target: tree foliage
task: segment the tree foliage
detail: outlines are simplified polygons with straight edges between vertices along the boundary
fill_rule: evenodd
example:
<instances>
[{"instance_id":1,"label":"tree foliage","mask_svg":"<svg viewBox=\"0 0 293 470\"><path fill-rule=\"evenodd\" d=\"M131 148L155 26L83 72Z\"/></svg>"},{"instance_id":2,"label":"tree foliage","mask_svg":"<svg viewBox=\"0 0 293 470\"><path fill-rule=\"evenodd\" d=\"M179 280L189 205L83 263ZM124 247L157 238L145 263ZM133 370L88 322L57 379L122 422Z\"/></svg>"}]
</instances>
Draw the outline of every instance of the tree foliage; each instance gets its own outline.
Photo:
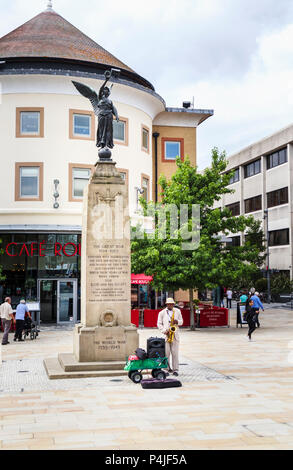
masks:
<instances>
[{"instance_id":1,"label":"tree foliage","mask_svg":"<svg viewBox=\"0 0 293 470\"><path fill-rule=\"evenodd\" d=\"M158 210L152 203L147 204L141 200L144 210L150 209L155 217L155 231L151 240L146 233L142 236L141 229L137 227L133 229L132 256L132 271L136 273L143 272L148 275L154 275L153 287L157 289L168 290L189 289L191 298L193 289L213 288L218 285L225 285L232 284L238 277L247 277L256 271L263 261L263 234L259 223L251 216L242 216L234 217L228 208L215 207L224 194L233 193L229 185L232 172L226 172L227 164L225 152L220 153L216 147L212 152L212 166L199 173L191 164L187 157L184 162L178 157L176 161L177 170L169 181L162 175L159 180L162 189L161 198L163 208ZM192 222L191 211L192 205L200 205L200 243L196 250L182 250L182 232L178 230L178 239L171 238L170 216L166 217L166 222L160 222L160 211L169 205L175 205L178 210L178 221L180 217L181 204L189 207L188 229L192 233ZM240 232L249 234L243 246L229 246L221 242L222 237ZM164 229L167 235L163 240L160 235Z\"/></svg>"}]
</instances>

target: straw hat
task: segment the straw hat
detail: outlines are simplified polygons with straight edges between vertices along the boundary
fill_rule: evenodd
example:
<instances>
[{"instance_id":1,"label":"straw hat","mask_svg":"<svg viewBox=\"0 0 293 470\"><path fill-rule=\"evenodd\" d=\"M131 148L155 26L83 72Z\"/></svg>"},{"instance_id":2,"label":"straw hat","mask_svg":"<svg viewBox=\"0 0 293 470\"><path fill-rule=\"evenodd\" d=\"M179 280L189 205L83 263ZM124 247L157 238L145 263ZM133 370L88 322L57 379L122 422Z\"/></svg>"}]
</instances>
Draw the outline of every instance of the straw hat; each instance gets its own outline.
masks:
<instances>
[{"instance_id":1,"label":"straw hat","mask_svg":"<svg viewBox=\"0 0 293 470\"><path fill-rule=\"evenodd\" d=\"M175 302L173 298L167 298L166 300L166 304L175 304Z\"/></svg>"}]
</instances>

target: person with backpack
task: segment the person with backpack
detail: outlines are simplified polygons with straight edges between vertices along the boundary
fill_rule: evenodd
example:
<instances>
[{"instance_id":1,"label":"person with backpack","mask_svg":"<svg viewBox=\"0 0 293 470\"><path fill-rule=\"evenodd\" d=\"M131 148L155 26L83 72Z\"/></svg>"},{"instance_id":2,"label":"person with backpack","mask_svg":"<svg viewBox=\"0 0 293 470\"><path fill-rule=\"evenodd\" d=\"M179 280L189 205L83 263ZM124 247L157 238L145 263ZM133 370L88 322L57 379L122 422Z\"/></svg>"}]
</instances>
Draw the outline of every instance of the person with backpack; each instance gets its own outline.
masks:
<instances>
[{"instance_id":1,"label":"person with backpack","mask_svg":"<svg viewBox=\"0 0 293 470\"><path fill-rule=\"evenodd\" d=\"M253 300L253 307L255 314L255 322L258 328L260 327L259 318L259 311L261 308L264 312L264 308L262 302L260 301L259 294L260 293L256 292L251 296L251 300Z\"/></svg>"}]
</instances>

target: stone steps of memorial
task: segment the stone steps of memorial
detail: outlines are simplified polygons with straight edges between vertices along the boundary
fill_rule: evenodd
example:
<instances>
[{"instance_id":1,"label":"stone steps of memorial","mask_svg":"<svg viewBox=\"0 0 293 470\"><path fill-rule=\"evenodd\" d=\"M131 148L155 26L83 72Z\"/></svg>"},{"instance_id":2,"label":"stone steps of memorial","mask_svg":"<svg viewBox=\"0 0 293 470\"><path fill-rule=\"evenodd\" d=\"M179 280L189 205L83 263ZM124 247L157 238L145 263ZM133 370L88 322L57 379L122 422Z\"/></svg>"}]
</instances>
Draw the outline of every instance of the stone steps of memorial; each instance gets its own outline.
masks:
<instances>
[{"instance_id":1,"label":"stone steps of memorial","mask_svg":"<svg viewBox=\"0 0 293 470\"><path fill-rule=\"evenodd\" d=\"M70 371L66 372L63 368L60 362L57 358L49 358L44 360L44 366L48 376L51 380L58 379L78 378L101 377L107 377L124 376L128 374L128 372L122 369L118 370L88 370Z\"/></svg>"}]
</instances>

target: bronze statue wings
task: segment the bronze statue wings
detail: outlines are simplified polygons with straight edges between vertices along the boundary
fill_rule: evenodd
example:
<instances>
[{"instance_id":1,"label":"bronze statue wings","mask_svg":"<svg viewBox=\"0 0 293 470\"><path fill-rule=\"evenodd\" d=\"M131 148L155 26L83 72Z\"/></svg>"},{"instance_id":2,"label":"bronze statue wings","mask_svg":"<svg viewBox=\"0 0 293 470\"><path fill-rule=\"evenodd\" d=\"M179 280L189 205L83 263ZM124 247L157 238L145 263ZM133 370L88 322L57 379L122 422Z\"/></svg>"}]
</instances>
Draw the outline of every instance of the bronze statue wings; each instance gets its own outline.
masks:
<instances>
[{"instance_id":1,"label":"bronze statue wings","mask_svg":"<svg viewBox=\"0 0 293 470\"><path fill-rule=\"evenodd\" d=\"M82 83L74 81L72 81L73 84L80 94L89 99L96 113L97 109L97 107L99 100L97 93L91 88L88 86Z\"/></svg>"}]
</instances>

